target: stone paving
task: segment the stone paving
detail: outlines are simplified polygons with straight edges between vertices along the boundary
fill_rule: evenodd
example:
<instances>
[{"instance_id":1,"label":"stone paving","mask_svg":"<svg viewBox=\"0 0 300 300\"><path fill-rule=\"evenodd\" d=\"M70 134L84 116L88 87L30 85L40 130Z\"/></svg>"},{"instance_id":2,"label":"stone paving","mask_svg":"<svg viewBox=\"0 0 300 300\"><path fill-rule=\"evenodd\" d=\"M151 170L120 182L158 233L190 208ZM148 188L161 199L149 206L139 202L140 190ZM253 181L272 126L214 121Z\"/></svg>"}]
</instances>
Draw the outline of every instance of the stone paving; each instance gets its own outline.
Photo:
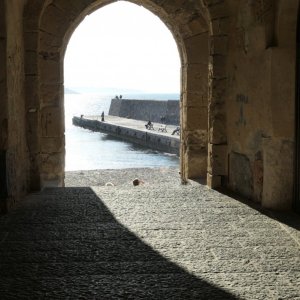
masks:
<instances>
[{"instance_id":1,"label":"stone paving","mask_svg":"<svg viewBox=\"0 0 300 300\"><path fill-rule=\"evenodd\" d=\"M175 180L173 184L169 180L159 183L137 186L123 186L71 187L47 189L39 193L31 195L11 213L0 217L0 283L1 299L300 299L300 217L292 214L274 215L268 212L263 212L247 204L211 190L200 184L193 182L187 185L181 185Z\"/></svg>"}]
</instances>

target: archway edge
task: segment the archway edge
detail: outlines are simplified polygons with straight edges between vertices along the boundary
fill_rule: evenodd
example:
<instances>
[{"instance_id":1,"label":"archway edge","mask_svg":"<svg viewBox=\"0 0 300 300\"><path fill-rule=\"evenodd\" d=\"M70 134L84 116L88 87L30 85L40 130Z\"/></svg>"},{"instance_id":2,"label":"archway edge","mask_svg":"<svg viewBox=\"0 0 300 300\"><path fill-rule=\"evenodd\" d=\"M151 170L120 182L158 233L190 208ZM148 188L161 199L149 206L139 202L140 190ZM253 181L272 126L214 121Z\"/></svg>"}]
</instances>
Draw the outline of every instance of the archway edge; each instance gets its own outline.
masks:
<instances>
[{"instance_id":1,"label":"archway edge","mask_svg":"<svg viewBox=\"0 0 300 300\"><path fill-rule=\"evenodd\" d=\"M47 38L53 38L53 50L62 51L63 55L70 38L77 27L84 19L88 15L101 8L107 5L118 2L118 0L88 0L69 2L58 0L48 0L43 7L40 7L41 12L39 17L40 33L40 47L43 51L43 33L48 34ZM189 3L187 6L186 1L177 1L171 4L166 1L134 0L124 0L127 2L145 7L160 19L170 30L177 44L182 64L186 63L186 54L184 50L184 40L209 30L206 15L202 13L207 9L203 5L201 10L192 10ZM185 11L184 5L186 9L191 11L187 13L177 14L178 9ZM49 47L49 42L44 46Z\"/></svg>"},{"instance_id":2,"label":"archway edge","mask_svg":"<svg viewBox=\"0 0 300 300\"><path fill-rule=\"evenodd\" d=\"M181 0L169 1L129 0L131 3L142 5L159 17L171 31L177 43L182 63L181 113L182 127L182 145L181 154L183 158L181 166L183 179L205 175L207 170L207 141L214 136L218 136L217 130L212 130L215 122L210 122L208 131L207 124L198 129L199 122L189 122L194 115L195 103L203 110L203 117L207 116L207 106L210 106L210 114L215 109L214 101L220 102L220 94L218 85L224 86L224 77L222 73L225 57L218 46L226 37L224 30L220 30L220 25L227 17L224 8L224 3L206 0L193 3ZM38 94L33 104L32 98L26 102L29 109L34 104L38 111L35 122L39 126L36 135L36 147L34 155L38 153L37 167L32 169L37 170L43 181L56 181L58 185L63 184L64 172L64 146L63 97L63 59L66 46L72 33L85 16L101 7L116 1L96 0L78 0L67 3L60 0L46 1L39 12L35 11L38 15L38 23L36 28L25 27L25 31L38 47L30 53L32 61L36 56L35 83L26 84L26 95L31 94L34 89ZM199 41L204 51L195 48L191 43L194 39L199 47ZM217 107L218 121L223 112ZM47 150L52 142L57 145L51 148L51 153ZM59 122L50 119L59 116ZM215 87L218 94L218 99L215 98ZM199 66L203 67L196 72L194 70ZM222 132L227 127L222 123ZM27 42L28 49L33 48ZM205 86L198 86L206 81ZM198 75L202 73L202 79Z\"/></svg>"}]
</instances>

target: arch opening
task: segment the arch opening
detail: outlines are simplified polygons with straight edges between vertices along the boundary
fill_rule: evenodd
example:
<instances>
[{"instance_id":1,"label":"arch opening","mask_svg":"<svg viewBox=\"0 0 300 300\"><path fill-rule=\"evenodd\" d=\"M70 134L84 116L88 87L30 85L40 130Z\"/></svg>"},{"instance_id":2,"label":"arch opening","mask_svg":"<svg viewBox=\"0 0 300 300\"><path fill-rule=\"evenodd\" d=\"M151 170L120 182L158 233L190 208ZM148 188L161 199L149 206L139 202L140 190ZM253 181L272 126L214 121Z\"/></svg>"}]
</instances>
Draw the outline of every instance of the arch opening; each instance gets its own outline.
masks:
<instances>
[{"instance_id":1,"label":"arch opening","mask_svg":"<svg viewBox=\"0 0 300 300\"><path fill-rule=\"evenodd\" d=\"M113 121L111 116L108 116L111 100L114 105L120 104L111 99L122 93L122 102L123 110L118 113L112 108L112 115L132 119L132 125L141 126L141 121L146 122L148 118L157 123L159 116L163 117L167 114L167 119L173 123L179 121L180 59L176 43L171 33L163 23L152 13L147 9L125 1L119 1L100 8L87 16L78 26L72 35L66 48L64 59L64 86L67 91L64 98L65 106L65 131L66 145L65 170L126 168L147 167L178 166L178 160L176 156L141 147L137 147L133 144L108 138L105 133L98 132L94 134L73 126L71 120L74 115L78 116L83 115L84 119L95 118L100 121L100 113L104 112L106 122ZM145 99L161 101L141 101ZM169 115L177 112L178 116ZM167 131L173 130L171 125ZM179 101L164 101L175 99ZM137 143L144 143L141 139ZM74 95L69 92L79 93Z\"/></svg>"},{"instance_id":2,"label":"arch opening","mask_svg":"<svg viewBox=\"0 0 300 300\"><path fill-rule=\"evenodd\" d=\"M64 112L63 101L64 91L63 60L66 47L74 30L85 16L102 7L116 1L93 0L85 1L67 2L60 0L55 0L39 4L39 9L30 10L31 6L28 2L25 12L27 18L25 24L26 39L25 44L26 60L32 63L25 65L26 95L26 109L36 111L28 121L27 138L31 142L29 147L30 165L30 179L32 189L38 189L48 185L62 186L64 181L65 150L64 129ZM170 30L177 44L181 60L181 90L180 97L181 143L180 149L181 155L180 165L182 180L190 178L206 177L208 171L214 177L213 161L208 168L208 153L218 146L218 131L223 131L224 126L220 126L208 118L208 106L210 113L216 111L218 120L220 115L220 108L212 102L218 93L218 87L223 88L223 78L218 68L224 64L224 56L219 54L217 44L219 35L224 34L220 32L215 34L216 42L215 46L211 45L210 35L213 33L215 21L224 23L224 15L214 16L214 24L211 23L208 11L209 7L205 7L197 3L158 3L148 0L131 0L130 2L143 6L161 19ZM209 143L213 145L212 150L208 150ZM214 6L222 6L222 3Z\"/></svg>"}]
</instances>

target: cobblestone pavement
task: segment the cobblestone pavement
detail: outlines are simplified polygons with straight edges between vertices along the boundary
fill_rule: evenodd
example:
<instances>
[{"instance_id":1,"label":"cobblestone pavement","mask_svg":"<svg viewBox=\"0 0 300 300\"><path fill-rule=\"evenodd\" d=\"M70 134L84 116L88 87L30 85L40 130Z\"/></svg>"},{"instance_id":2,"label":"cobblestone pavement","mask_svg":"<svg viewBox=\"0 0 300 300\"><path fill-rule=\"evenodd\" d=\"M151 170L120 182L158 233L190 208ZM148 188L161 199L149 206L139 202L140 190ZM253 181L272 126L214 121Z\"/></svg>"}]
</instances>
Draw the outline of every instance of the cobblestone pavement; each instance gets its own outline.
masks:
<instances>
[{"instance_id":1,"label":"cobblestone pavement","mask_svg":"<svg viewBox=\"0 0 300 300\"><path fill-rule=\"evenodd\" d=\"M137 186L125 186L72 187L48 189L30 196L10 214L0 217L0 299L220 299L300 299L300 217L284 213L281 221L244 203L213 191L197 183L182 185L176 182L163 181L159 183Z\"/></svg>"}]
</instances>

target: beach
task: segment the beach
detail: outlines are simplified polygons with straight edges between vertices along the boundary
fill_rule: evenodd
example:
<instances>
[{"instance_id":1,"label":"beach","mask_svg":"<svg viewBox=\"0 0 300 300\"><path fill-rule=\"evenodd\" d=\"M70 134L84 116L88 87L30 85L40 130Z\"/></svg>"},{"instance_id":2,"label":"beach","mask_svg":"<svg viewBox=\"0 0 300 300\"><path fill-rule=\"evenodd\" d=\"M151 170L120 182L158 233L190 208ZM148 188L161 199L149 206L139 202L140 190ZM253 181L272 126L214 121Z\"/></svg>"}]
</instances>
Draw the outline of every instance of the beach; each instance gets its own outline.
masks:
<instances>
[{"instance_id":1,"label":"beach","mask_svg":"<svg viewBox=\"0 0 300 300\"><path fill-rule=\"evenodd\" d=\"M158 168L139 168L117 169L110 169L70 171L65 171L65 187L72 187L103 186L107 185L112 186L121 187L133 185L132 181L137 178L141 181L143 185L148 186L152 186L158 184L165 183L180 184L181 182L179 171L179 167L162 167Z\"/></svg>"}]
</instances>

